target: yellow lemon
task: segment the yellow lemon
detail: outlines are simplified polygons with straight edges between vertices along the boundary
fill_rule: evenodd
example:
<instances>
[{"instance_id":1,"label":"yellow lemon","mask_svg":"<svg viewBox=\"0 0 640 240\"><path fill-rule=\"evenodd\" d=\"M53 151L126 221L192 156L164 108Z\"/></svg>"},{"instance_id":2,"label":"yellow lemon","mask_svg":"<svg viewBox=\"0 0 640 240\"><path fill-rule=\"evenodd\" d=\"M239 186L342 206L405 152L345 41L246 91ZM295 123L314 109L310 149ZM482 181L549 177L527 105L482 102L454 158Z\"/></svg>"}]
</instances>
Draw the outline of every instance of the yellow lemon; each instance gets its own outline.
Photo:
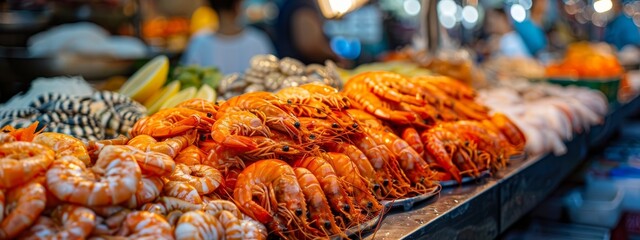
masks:
<instances>
[{"instance_id":1,"label":"yellow lemon","mask_svg":"<svg viewBox=\"0 0 640 240\"><path fill-rule=\"evenodd\" d=\"M215 90L210 86L206 84L203 84L196 94L195 97L195 98L199 98L204 99L211 102L215 102L217 96Z\"/></svg>"},{"instance_id":2,"label":"yellow lemon","mask_svg":"<svg viewBox=\"0 0 640 240\"><path fill-rule=\"evenodd\" d=\"M176 95L180 90L181 85L179 81L173 81L168 85L163 88L162 91L157 92L144 102L145 107L147 107L149 115L158 111L164 102Z\"/></svg>"},{"instance_id":3,"label":"yellow lemon","mask_svg":"<svg viewBox=\"0 0 640 240\"><path fill-rule=\"evenodd\" d=\"M134 75L129 78L119 90L120 93L130 97L139 102L144 102L162 87L166 81L169 69L169 59L165 56L158 56L138 70Z\"/></svg>"},{"instance_id":4,"label":"yellow lemon","mask_svg":"<svg viewBox=\"0 0 640 240\"><path fill-rule=\"evenodd\" d=\"M163 103L160 109L164 109L174 107L179 104L187 100L194 98L198 90L194 87L190 87L185 89L184 89Z\"/></svg>"}]
</instances>

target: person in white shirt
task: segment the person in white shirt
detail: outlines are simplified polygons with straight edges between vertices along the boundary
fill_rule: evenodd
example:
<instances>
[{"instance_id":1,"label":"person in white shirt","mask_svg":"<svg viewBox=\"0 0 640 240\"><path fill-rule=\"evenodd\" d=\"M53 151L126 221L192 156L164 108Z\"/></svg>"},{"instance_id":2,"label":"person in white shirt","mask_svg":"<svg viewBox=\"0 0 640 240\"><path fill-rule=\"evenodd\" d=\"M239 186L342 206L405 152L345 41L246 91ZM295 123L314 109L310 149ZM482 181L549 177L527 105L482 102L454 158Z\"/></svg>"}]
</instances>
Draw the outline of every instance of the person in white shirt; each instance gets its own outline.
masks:
<instances>
[{"instance_id":1,"label":"person in white shirt","mask_svg":"<svg viewBox=\"0 0 640 240\"><path fill-rule=\"evenodd\" d=\"M219 19L219 25L218 29L215 33L207 32L194 35L191 40L183 56L182 65L198 65L208 67L212 66L217 67L223 74L236 73L242 73L249 65L250 60L253 56L261 54L273 54L274 50L271 42L268 36L264 33L258 30L247 27L240 23L240 17L242 13L242 0L209 0L210 6L217 12Z\"/></svg>"}]
</instances>

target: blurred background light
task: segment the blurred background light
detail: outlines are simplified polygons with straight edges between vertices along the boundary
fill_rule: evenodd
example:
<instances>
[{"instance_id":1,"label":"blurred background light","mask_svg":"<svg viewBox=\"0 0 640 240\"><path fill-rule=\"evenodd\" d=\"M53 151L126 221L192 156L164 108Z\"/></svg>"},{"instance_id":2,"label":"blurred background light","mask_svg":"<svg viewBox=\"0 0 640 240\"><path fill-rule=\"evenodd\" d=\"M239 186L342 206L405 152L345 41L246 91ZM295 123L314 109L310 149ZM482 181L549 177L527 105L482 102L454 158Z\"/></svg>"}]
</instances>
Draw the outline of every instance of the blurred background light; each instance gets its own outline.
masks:
<instances>
[{"instance_id":1,"label":"blurred background light","mask_svg":"<svg viewBox=\"0 0 640 240\"><path fill-rule=\"evenodd\" d=\"M612 9L613 5L611 1L612 0L598 0L593 3L593 7L595 11L599 13L603 13L608 11Z\"/></svg>"},{"instance_id":2,"label":"blurred background light","mask_svg":"<svg viewBox=\"0 0 640 240\"><path fill-rule=\"evenodd\" d=\"M456 23L456 21L455 16L451 15L439 15L438 17L440 22L442 25L444 27L448 29L455 27Z\"/></svg>"},{"instance_id":3,"label":"blurred background light","mask_svg":"<svg viewBox=\"0 0 640 240\"><path fill-rule=\"evenodd\" d=\"M418 0L405 0L403 4L403 8L405 12L409 15L413 16L418 15L421 9L421 6Z\"/></svg>"},{"instance_id":4,"label":"blurred background light","mask_svg":"<svg viewBox=\"0 0 640 240\"><path fill-rule=\"evenodd\" d=\"M513 4L510 8L510 14L513 19L518 22L521 22L525 20L527 15L526 9L521 5L519 4Z\"/></svg>"}]
</instances>

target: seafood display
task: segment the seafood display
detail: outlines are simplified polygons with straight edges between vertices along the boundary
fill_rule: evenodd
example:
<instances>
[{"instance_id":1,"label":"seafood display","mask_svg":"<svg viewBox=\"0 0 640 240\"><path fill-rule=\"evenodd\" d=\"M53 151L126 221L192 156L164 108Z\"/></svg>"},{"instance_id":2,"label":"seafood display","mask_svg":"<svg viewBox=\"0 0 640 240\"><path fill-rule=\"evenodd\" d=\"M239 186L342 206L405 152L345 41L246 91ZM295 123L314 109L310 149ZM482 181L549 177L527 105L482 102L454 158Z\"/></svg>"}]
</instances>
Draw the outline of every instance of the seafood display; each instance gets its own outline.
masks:
<instances>
[{"instance_id":1,"label":"seafood display","mask_svg":"<svg viewBox=\"0 0 640 240\"><path fill-rule=\"evenodd\" d=\"M255 55L250 62L250 68L245 71L244 75L236 74L227 75L219 82L218 87L219 98L226 99L245 93L261 91L269 91L273 92L283 88L299 86L304 84L313 82L322 83L337 88L341 86L341 79L334 63L330 61L325 62L325 65L315 64L305 65L301 62L292 58L285 58L279 59L272 55Z\"/></svg>"},{"instance_id":2,"label":"seafood display","mask_svg":"<svg viewBox=\"0 0 640 240\"><path fill-rule=\"evenodd\" d=\"M390 150L400 156L399 161L401 168L410 173L405 175L413 181L425 178L424 172L431 172L431 180L454 180L461 183L463 176L479 177L487 170L495 171L504 168L512 155L522 153L526 141L525 136L511 120L501 113L490 113L488 108L476 101L476 92L468 86L447 77L429 76L406 78L398 74L387 72L369 72L354 76L345 85L343 92L351 101L354 108L348 111L355 117L366 122L369 126L380 129L376 132L369 132L374 139L381 139Z\"/></svg>"},{"instance_id":3,"label":"seafood display","mask_svg":"<svg viewBox=\"0 0 640 240\"><path fill-rule=\"evenodd\" d=\"M556 155L562 155L567 151L564 141L571 140L575 133L588 132L591 126L603 123L605 117L608 112L609 103L606 97L602 92L586 88L570 86L566 87L550 84L512 81L503 83L503 85L479 91L479 98L484 104L505 114L520 128L525 135L527 140L525 150L533 154L543 154L551 151Z\"/></svg>"},{"instance_id":4,"label":"seafood display","mask_svg":"<svg viewBox=\"0 0 640 240\"><path fill-rule=\"evenodd\" d=\"M86 140L96 140L115 137L122 134L126 134L136 121L146 114L146 108L140 104L123 95L108 91L98 91L89 96L83 97L50 92L41 95L32 100L26 108L6 109L0 110L0 127L9 126L16 128L26 127L36 120L42 124L38 127L45 131L62 133Z\"/></svg>"},{"instance_id":5,"label":"seafood display","mask_svg":"<svg viewBox=\"0 0 640 240\"><path fill-rule=\"evenodd\" d=\"M27 128L0 132L0 210L0 239L110 239L114 238L135 239L147 238L166 239L266 239L267 231L264 225L243 213L233 201L225 200L221 191L224 179L219 170L208 165L175 163L175 157L194 144L197 136L194 129L186 134L158 141L147 135L138 135L132 139L124 137L106 140L84 142L65 134L50 132L35 132L36 122Z\"/></svg>"},{"instance_id":6,"label":"seafood display","mask_svg":"<svg viewBox=\"0 0 640 240\"><path fill-rule=\"evenodd\" d=\"M263 239L276 237L287 239L350 238L375 227L391 207L404 206L408 211L414 202L426 200L438 193L443 186L454 187L505 168L513 156L526 152L536 154L552 150L557 154L562 153L562 141L602 121L609 105L601 93L583 88L513 82L493 89L475 90L451 78L439 76L419 76L408 78L392 72L362 72L347 81L342 91L321 82L301 83L268 88L275 92L251 91L214 102L209 99L193 98L159 110L147 117L144 107L123 96L109 92L97 92L89 97L73 97L51 94L42 96L31 105L35 113L17 111L3 114L11 119L24 118L20 125L4 127L0 133L0 206L0 239L37 238L109 239L114 238L203 239ZM102 136L90 138L80 134L61 134L40 126L68 120L59 114L53 117L30 117L44 110L68 109L65 114L95 116L95 128L105 131ZM257 60L255 64L266 69L268 64Z\"/></svg>"}]
</instances>

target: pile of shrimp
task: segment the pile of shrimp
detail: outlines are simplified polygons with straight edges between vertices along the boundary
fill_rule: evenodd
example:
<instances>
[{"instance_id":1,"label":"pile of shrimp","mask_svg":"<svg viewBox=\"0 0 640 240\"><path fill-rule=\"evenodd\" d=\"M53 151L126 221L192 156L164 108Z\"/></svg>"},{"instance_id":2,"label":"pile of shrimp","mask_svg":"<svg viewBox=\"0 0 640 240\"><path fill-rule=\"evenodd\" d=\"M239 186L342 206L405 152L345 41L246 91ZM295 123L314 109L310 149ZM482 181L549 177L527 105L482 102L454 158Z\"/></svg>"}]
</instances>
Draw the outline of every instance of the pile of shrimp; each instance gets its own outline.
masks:
<instances>
[{"instance_id":1,"label":"pile of shrimp","mask_svg":"<svg viewBox=\"0 0 640 240\"><path fill-rule=\"evenodd\" d=\"M525 134L507 117L500 113L490 113L488 108L476 101L476 93L472 88L450 78L439 76L426 76L407 78L395 73L387 72L367 72L353 77L346 83L342 93L351 99L353 108L360 110L352 112L355 117L366 122L372 128L396 133L418 153L421 158L417 162L424 168L433 170L435 180L455 180L460 183L463 176L477 177L487 170L496 171L505 167L511 156L522 153L526 142Z\"/></svg>"},{"instance_id":2,"label":"pile of shrimp","mask_svg":"<svg viewBox=\"0 0 640 240\"><path fill-rule=\"evenodd\" d=\"M196 135L195 130L182 136L172 137L159 142L147 135L139 135L131 139L124 137L108 140L85 142L65 134L49 132L35 132L37 122L25 129L5 129L0 135L0 239L224 239L266 239L267 231L263 224L242 213L234 202L222 199L214 192L224 182L220 171L210 166L198 164L190 165L175 162L179 153L188 154L184 149L193 144Z\"/></svg>"},{"instance_id":3,"label":"pile of shrimp","mask_svg":"<svg viewBox=\"0 0 640 240\"><path fill-rule=\"evenodd\" d=\"M53 236L52 234L74 234L73 238L124 236L134 238L149 236L164 239L206 239L227 238L260 239L273 236L288 239L347 237L347 231L385 213L383 202L435 193L439 188L438 180L457 179L464 174L476 174L477 170L493 167L519 149L516 140L524 142L509 119L500 114L488 115L479 104L472 108L473 91L440 78L422 87L402 86L430 80L404 79L381 72L353 77L344 93L323 84L308 84L280 89L277 93L259 92L248 93L215 103L200 99L192 99L138 120L127 137L97 141L82 142L69 136L50 133L35 133L33 128L13 130L0 134L1 169L0 186L8 196L8 212L28 216L17 219L5 217L2 221L0 238ZM11 201L21 201L15 196L29 196L29 212L15 208ZM61 218L75 217L76 210L83 220L63 227ZM396 102L384 94L398 94L402 92ZM430 120L422 118L427 111L435 117ZM14 221L21 226L5 225L5 221ZM410 91L417 91L413 98L407 97Z\"/></svg>"}]
</instances>

